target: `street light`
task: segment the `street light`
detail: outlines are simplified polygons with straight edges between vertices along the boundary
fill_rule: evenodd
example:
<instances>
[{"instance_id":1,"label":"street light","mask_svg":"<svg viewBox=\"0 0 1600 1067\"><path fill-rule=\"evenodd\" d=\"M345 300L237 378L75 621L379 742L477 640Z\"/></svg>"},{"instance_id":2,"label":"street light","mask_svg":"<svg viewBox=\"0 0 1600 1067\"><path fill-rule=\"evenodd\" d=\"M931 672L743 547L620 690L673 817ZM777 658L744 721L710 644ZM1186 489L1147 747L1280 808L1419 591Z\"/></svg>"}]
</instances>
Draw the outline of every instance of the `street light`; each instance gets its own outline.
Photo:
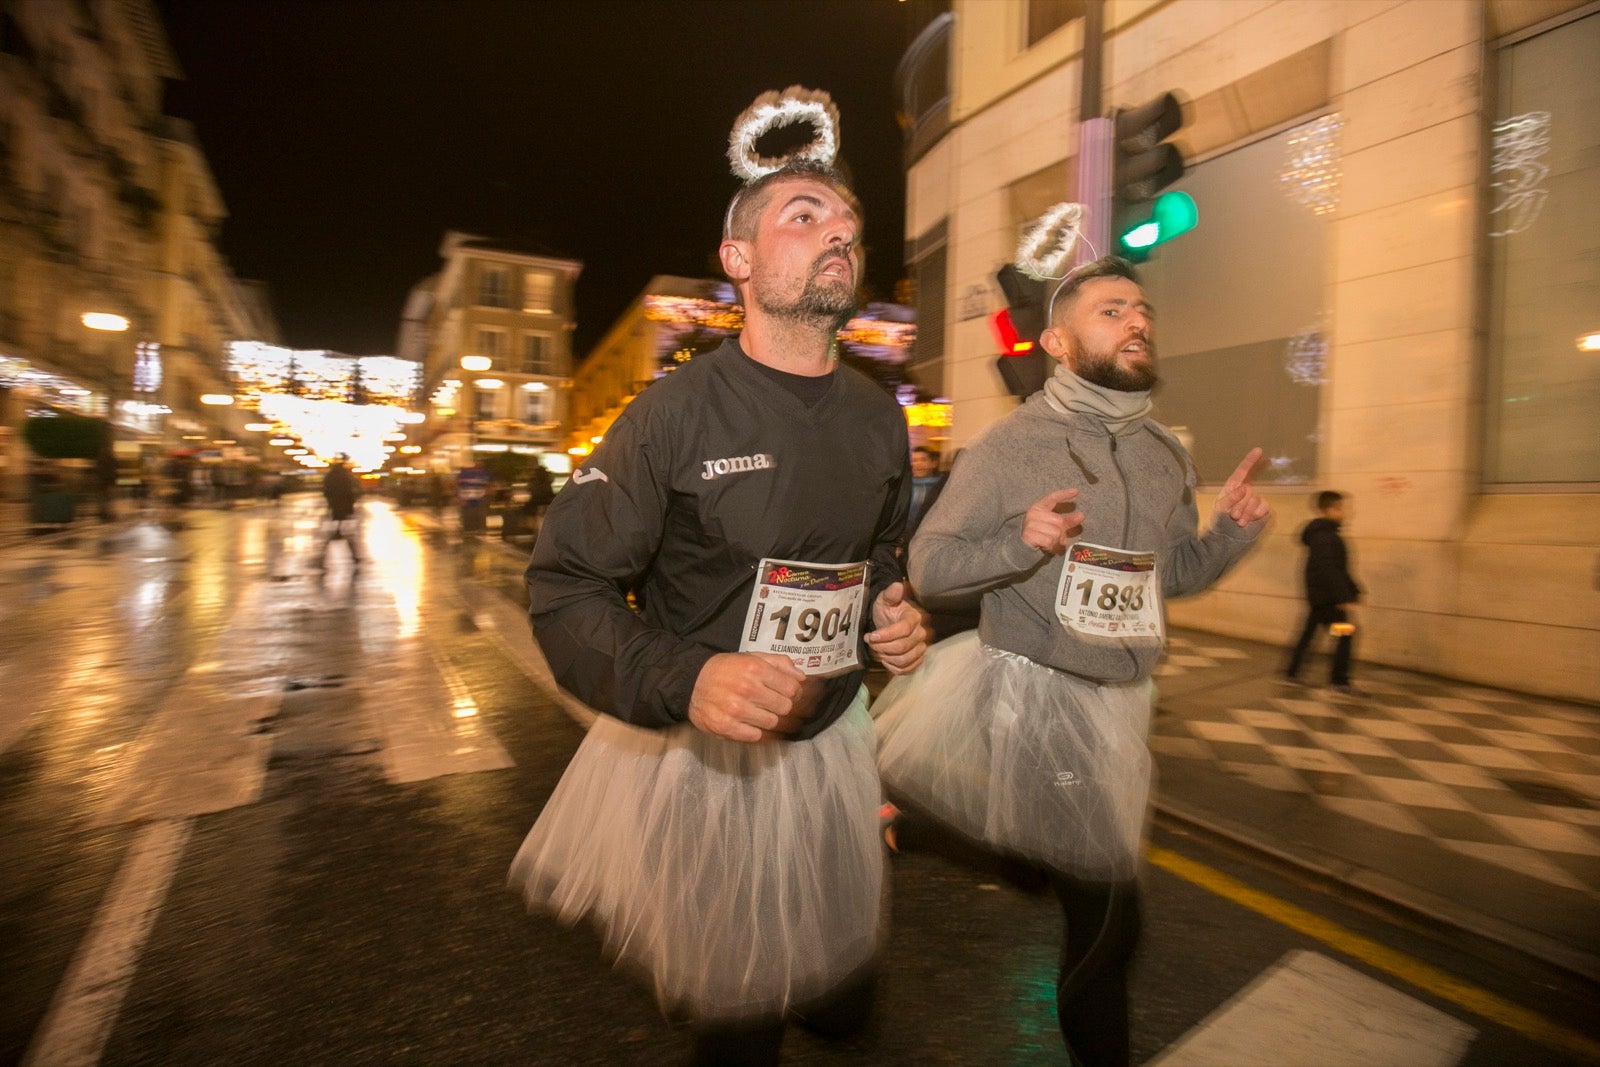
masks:
<instances>
[{"instance_id":1,"label":"street light","mask_svg":"<svg viewBox=\"0 0 1600 1067\"><path fill-rule=\"evenodd\" d=\"M108 332L126 332L130 327L130 320L123 316L107 312L84 312L79 319L86 328Z\"/></svg>"},{"instance_id":2,"label":"street light","mask_svg":"<svg viewBox=\"0 0 1600 1067\"><path fill-rule=\"evenodd\" d=\"M463 370L475 372L488 371L492 366L492 361L489 357L480 355L467 355L460 358L460 364Z\"/></svg>"}]
</instances>

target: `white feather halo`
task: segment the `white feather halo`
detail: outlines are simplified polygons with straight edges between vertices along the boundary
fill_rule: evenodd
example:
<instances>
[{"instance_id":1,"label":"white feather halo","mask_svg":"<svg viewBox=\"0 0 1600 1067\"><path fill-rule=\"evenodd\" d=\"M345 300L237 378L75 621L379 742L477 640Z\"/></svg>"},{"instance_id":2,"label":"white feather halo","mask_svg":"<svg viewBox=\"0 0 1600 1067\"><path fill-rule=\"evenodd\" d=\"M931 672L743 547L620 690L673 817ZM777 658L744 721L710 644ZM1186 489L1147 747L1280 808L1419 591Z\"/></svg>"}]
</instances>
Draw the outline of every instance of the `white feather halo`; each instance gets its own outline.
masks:
<instances>
[{"instance_id":1,"label":"white feather halo","mask_svg":"<svg viewBox=\"0 0 1600 1067\"><path fill-rule=\"evenodd\" d=\"M781 91L769 91L758 97L736 120L730 134L728 155L733 173L747 184L778 170L786 163L795 160L805 160L831 167L837 155L839 143L839 114L829 94L821 90L812 90L796 85ZM809 122L816 132L812 141L795 151L779 157L761 157L755 149L756 141L771 130L798 122Z\"/></svg>"},{"instance_id":2,"label":"white feather halo","mask_svg":"<svg viewBox=\"0 0 1600 1067\"><path fill-rule=\"evenodd\" d=\"M1080 203L1062 202L1049 208L1022 237L1017 248L1016 265L1024 273L1036 280L1056 280L1065 276L1067 261L1081 236L1081 229L1086 208Z\"/></svg>"}]
</instances>

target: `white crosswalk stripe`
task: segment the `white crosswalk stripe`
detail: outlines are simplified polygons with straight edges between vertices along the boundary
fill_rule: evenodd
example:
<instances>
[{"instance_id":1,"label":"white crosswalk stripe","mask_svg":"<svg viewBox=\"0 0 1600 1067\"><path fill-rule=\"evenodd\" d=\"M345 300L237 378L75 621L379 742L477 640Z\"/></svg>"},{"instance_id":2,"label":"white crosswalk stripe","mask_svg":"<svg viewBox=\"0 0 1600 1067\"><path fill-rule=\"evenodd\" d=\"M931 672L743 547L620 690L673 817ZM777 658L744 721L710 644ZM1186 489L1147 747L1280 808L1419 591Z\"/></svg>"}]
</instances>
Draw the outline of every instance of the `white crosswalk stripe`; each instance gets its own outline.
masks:
<instances>
[{"instance_id":1,"label":"white crosswalk stripe","mask_svg":"<svg viewBox=\"0 0 1600 1067\"><path fill-rule=\"evenodd\" d=\"M1453 1067L1461 1061L1476 1033L1474 1028L1422 1002L1321 954L1299 950L1289 953L1148 1065L1154 1067L1311 1067L1338 1063L1342 1067Z\"/></svg>"}]
</instances>

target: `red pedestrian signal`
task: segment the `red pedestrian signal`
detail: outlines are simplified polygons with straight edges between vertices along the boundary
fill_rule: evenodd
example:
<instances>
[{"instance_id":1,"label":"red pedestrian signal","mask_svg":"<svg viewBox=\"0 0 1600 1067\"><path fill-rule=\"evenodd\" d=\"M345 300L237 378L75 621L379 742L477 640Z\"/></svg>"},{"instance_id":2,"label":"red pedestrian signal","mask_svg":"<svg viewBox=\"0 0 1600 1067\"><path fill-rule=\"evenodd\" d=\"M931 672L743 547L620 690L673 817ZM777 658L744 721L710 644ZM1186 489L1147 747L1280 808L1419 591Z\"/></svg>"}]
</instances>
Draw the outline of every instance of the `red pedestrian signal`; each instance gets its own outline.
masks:
<instances>
[{"instance_id":1,"label":"red pedestrian signal","mask_svg":"<svg viewBox=\"0 0 1600 1067\"><path fill-rule=\"evenodd\" d=\"M991 319L991 326L1002 356L1018 356L1030 353L1035 347L1034 342L1021 336L1013 321L1010 308L999 310Z\"/></svg>"}]
</instances>

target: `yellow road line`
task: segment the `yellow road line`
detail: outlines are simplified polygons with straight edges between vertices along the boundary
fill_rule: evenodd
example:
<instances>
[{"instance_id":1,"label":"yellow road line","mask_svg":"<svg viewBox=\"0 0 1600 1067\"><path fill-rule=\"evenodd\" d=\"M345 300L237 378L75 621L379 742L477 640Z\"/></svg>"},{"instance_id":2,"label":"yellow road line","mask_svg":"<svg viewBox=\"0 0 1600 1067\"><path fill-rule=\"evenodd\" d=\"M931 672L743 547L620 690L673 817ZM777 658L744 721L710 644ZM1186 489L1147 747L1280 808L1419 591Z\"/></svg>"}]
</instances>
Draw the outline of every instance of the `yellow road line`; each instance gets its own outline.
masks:
<instances>
[{"instance_id":1,"label":"yellow road line","mask_svg":"<svg viewBox=\"0 0 1600 1067\"><path fill-rule=\"evenodd\" d=\"M1560 1025L1540 1015L1434 967L1349 930L1329 920L1248 885L1228 875L1166 849L1150 845L1147 852L1151 864L1318 941L1490 1021L1516 1031L1548 1047L1594 1062L1600 1062L1600 1042Z\"/></svg>"}]
</instances>

